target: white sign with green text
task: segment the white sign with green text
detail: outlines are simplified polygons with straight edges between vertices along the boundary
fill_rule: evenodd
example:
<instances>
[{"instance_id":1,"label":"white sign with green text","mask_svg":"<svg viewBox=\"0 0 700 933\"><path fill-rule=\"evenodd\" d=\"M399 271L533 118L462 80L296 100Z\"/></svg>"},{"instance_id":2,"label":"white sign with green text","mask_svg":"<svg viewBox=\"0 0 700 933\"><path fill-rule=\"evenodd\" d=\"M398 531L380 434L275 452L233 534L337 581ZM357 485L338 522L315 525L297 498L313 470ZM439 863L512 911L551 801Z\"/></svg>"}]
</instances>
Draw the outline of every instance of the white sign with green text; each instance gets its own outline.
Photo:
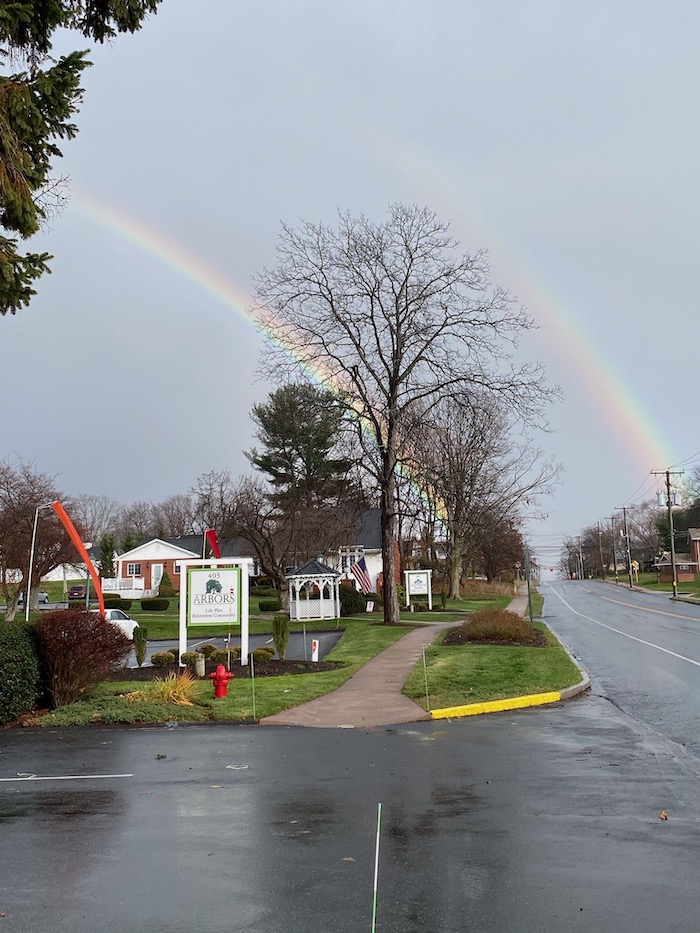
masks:
<instances>
[{"instance_id":1,"label":"white sign with green text","mask_svg":"<svg viewBox=\"0 0 700 933\"><path fill-rule=\"evenodd\" d=\"M190 567L187 571L188 576L187 589L188 610L187 625L191 626L229 623L239 625L241 621L241 567L226 568L212 567L196 568Z\"/></svg>"}]
</instances>

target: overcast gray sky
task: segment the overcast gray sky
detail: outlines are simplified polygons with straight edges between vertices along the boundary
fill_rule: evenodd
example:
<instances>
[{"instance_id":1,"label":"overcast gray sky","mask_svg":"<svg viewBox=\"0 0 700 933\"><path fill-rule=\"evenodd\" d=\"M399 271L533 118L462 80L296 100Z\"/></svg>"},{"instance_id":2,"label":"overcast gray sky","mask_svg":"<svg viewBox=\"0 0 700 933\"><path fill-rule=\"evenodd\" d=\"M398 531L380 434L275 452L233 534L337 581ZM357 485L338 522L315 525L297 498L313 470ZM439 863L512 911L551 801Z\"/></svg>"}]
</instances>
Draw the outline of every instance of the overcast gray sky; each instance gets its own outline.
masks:
<instances>
[{"instance_id":1,"label":"overcast gray sky","mask_svg":"<svg viewBox=\"0 0 700 933\"><path fill-rule=\"evenodd\" d=\"M549 504L548 522L533 528L533 540L547 562L545 546L656 490L648 472L697 455L695 260L699 220L699 6L695 3L420 0L266 0L166 0L141 32L93 51L77 138L65 144L60 171L71 175L72 202L35 244L55 255L52 275L43 279L31 308L0 322L0 368L5 402L4 456L32 459L71 493L105 494L126 503L184 492L203 471L227 467L235 475L249 468L241 452L253 443L249 411L272 387L255 377L262 343L246 316L254 273L272 262L280 221L334 220L340 208L381 220L389 202L417 203L437 210L467 251L489 248L495 281L517 294L541 327L523 345L524 356L541 360L565 394L539 444L564 464L563 484Z\"/></svg>"}]
</instances>

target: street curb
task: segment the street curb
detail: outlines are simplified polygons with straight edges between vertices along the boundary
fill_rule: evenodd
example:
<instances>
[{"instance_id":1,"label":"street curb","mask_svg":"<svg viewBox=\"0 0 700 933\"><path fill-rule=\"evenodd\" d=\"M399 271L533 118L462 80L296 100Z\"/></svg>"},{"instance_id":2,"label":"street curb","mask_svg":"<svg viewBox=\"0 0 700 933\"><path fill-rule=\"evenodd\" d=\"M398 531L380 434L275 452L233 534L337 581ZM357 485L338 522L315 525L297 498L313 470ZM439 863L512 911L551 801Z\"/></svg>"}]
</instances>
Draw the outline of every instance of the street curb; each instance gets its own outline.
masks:
<instances>
[{"instance_id":1,"label":"street curb","mask_svg":"<svg viewBox=\"0 0 700 933\"><path fill-rule=\"evenodd\" d=\"M556 632L547 623L547 628L554 635L561 646L581 674L582 679L576 684L562 690L471 704L439 709L430 711L431 719L450 719L530 707L548 705L569 699L584 692L590 688L591 684L590 677L582 668Z\"/></svg>"}]
</instances>

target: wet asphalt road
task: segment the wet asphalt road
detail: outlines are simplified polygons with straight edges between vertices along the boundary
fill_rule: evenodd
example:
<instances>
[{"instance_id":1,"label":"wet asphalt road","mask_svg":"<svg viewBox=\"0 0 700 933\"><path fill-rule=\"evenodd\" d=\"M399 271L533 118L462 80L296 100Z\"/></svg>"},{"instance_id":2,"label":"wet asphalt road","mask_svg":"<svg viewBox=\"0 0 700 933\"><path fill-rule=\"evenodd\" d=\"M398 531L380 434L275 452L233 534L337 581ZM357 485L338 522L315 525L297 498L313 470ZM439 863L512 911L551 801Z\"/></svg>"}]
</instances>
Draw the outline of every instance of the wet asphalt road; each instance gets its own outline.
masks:
<instances>
[{"instance_id":1,"label":"wet asphalt road","mask_svg":"<svg viewBox=\"0 0 700 933\"><path fill-rule=\"evenodd\" d=\"M667 692L677 683L677 707L696 703L690 694L698 668L579 617L545 589L552 625L579 639L594 680L594 693L558 706L454 721L363 731L210 726L136 729L10 730L0 733L0 779L35 773L36 777L0 782L3 858L0 864L0 933L181 933L370 933L377 805L382 804L377 933L532 933L551 930L650 933L697 930L697 879L700 860L700 761L694 740L682 744L674 733L692 718L680 711L672 729L661 727L650 712L660 697L646 696L646 713L605 694L617 677L635 683L625 664L638 665ZM573 609L602 620L604 599L565 586L559 591ZM651 625L618 606L617 626ZM692 643L692 622L670 618L668 639L678 627Z\"/></svg>"},{"instance_id":2,"label":"wet asphalt road","mask_svg":"<svg viewBox=\"0 0 700 933\"><path fill-rule=\"evenodd\" d=\"M653 594L640 593L623 586L583 581L577 583L558 583L541 589L545 596L545 619L572 649L584 668L592 675L592 692L605 697L634 719L679 744L700 760L700 607L675 601Z\"/></svg>"}]
</instances>

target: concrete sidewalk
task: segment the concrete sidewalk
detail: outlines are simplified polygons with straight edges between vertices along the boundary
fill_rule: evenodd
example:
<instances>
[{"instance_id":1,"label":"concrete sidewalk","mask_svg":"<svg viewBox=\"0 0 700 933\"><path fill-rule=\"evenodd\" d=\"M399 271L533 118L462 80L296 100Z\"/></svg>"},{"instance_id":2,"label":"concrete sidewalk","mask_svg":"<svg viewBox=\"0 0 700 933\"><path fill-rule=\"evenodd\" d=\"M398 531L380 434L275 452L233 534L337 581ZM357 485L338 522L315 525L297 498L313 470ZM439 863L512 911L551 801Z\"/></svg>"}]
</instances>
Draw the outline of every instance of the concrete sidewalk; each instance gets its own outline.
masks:
<instances>
[{"instance_id":1,"label":"concrete sidewalk","mask_svg":"<svg viewBox=\"0 0 700 933\"><path fill-rule=\"evenodd\" d=\"M441 630L455 623L427 624L408 633L367 663L354 675L334 692L261 720L261 725L303 726L321 728L366 728L431 719L431 715L400 692L410 672L421 657L423 647L431 644Z\"/></svg>"},{"instance_id":2,"label":"concrete sidewalk","mask_svg":"<svg viewBox=\"0 0 700 933\"><path fill-rule=\"evenodd\" d=\"M322 728L366 728L432 719L431 714L402 694L402 687L416 663L421 659L423 647L431 644L443 629L460 623L447 622L435 624L426 624L410 632L364 665L361 669L334 692L282 712L260 720L261 725L300 726ZM526 615L528 611L527 587L522 586L507 608L521 615Z\"/></svg>"}]
</instances>

